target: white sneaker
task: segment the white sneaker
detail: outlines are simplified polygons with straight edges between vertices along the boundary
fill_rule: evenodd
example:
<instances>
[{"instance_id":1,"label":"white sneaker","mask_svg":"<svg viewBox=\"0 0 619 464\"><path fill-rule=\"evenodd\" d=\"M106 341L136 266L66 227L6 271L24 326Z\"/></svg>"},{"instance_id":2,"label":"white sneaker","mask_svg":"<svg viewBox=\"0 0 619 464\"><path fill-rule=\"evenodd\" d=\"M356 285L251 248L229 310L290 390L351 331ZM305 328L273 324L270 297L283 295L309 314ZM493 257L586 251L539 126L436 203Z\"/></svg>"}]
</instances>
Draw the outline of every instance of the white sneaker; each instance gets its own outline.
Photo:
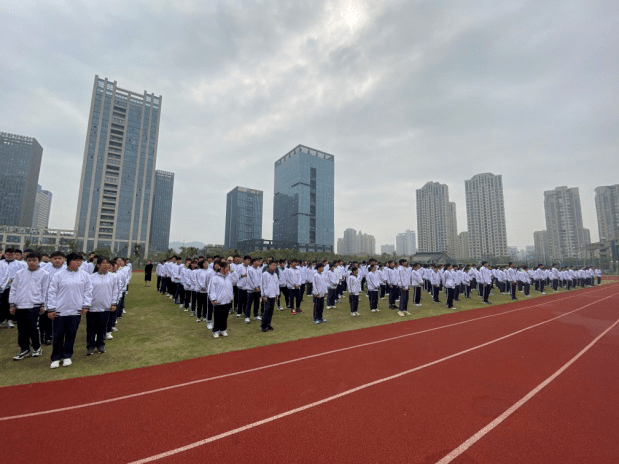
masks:
<instances>
[{"instance_id":1,"label":"white sneaker","mask_svg":"<svg viewBox=\"0 0 619 464\"><path fill-rule=\"evenodd\" d=\"M196 322L200 322L203 320L201 318L197 318L196 321Z\"/></svg>"},{"instance_id":2,"label":"white sneaker","mask_svg":"<svg viewBox=\"0 0 619 464\"><path fill-rule=\"evenodd\" d=\"M375 309L371 309L371 312L376 312L376 310Z\"/></svg>"},{"instance_id":3,"label":"white sneaker","mask_svg":"<svg viewBox=\"0 0 619 464\"><path fill-rule=\"evenodd\" d=\"M202 317L202 321L205 322L206 321L206 317Z\"/></svg>"},{"instance_id":4,"label":"white sneaker","mask_svg":"<svg viewBox=\"0 0 619 464\"><path fill-rule=\"evenodd\" d=\"M236 316L238 318L242 317L240 316L242 315L237 313Z\"/></svg>"},{"instance_id":5,"label":"white sneaker","mask_svg":"<svg viewBox=\"0 0 619 464\"><path fill-rule=\"evenodd\" d=\"M262 320L261 316L256 316L255 318L254 316L254 320Z\"/></svg>"},{"instance_id":6,"label":"white sneaker","mask_svg":"<svg viewBox=\"0 0 619 464\"><path fill-rule=\"evenodd\" d=\"M250 322L250 318L246 317L244 321L245 321L246 324L249 324Z\"/></svg>"},{"instance_id":7,"label":"white sneaker","mask_svg":"<svg viewBox=\"0 0 619 464\"><path fill-rule=\"evenodd\" d=\"M186 308L185 307L184 312L188 312L189 310L190 309Z\"/></svg>"},{"instance_id":8,"label":"white sneaker","mask_svg":"<svg viewBox=\"0 0 619 464\"><path fill-rule=\"evenodd\" d=\"M72 365L72 360L69 358L65 358L67 359L63 359L62 367L67 367Z\"/></svg>"},{"instance_id":9,"label":"white sneaker","mask_svg":"<svg viewBox=\"0 0 619 464\"><path fill-rule=\"evenodd\" d=\"M356 313L352 312L350 313L352 317L355 317L356 315Z\"/></svg>"},{"instance_id":10,"label":"white sneaker","mask_svg":"<svg viewBox=\"0 0 619 464\"><path fill-rule=\"evenodd\" d=\"M125 309L123 309L122 314L127 314L127 313Z\"/></svg>"},{"instance_id":11,"label":"white sneaker","mask_svg":"<svg viewBox=\"0 0 619 464\"><path fill-rule=\"evenodd\" d=\"M283 307L279 306L278 309L279 311L283 311L285 309Z\"/></svg>"},{"instance_id":12,"label":"white sneaker","mask_svg":"<svg viewBox=\"0 0 619 464\"><path fill-rule=\"evenodd\" d=\"M227 330L225 330L221 332L221 334L223 337L227 337L228 335Z\"/></svg>"},{"instance_id":13,"label":"white sneaker","mask_svg":"<svg viewBox=\"0 0 619 464\"><path fill-rule=\"evenodd\" d=\"M397 314L402 317L405 315L402 311L398 311Z\"/></svg>"},{"instance_id":14,"label":"white sneaker","mask_svg":"<svg viewBox=\"0 0 619 464\"><path fill-rule=\"evenodd\" d=\"M55 369L60 367L60 361L56 360L58 361L53 361L50 366L51 369Z\"/></svg>"},{"instance_id":15,"label":"white sneaker","mask_svg":"<svg viewBox=\"0 0 619 464\"><path fill-rule=\"evenodd\" d=\"M410 316L412 314L408 311L405 311L405 314Z\"/></svg>"},{"instance_id":16,"label":"white sneaker","mask_svg":"<svg viewBox=\"0 0 619 464\"><path fill-rule=\"evenodd\" d=\"M214 332L213 334L213 338L219 338L219 332Z\"/></svg>"},{"instance_id":17,"label":"white sneaker","mask_svg":"<svg viewBox=\"0 0 619 464\"><path fill-rule=\"evenodd\" d=\"M116 332L119 330L115 327L112 327L112 332Z\"/></svg>"},{"instance_id":18,"label":"white sneaker","mask_svg":"<svg viewBox=\"0 0 619 464\"><path fill-rule=\"evenodd\" d=\"M213 324L212 322L208 322L207 324L207 328L208 330L212 330L213 328Z\"/></svg>"},{"instance_id":19,"label":"white sneaker","mask_svg":"<svg viewBox=\"0 0 619 464\"><path fill-rule=\"evenodd\" d=\"M6 328L14 328L15 326L13 322L9 320L7 320L6 323Z\"/></svg>"},{"instance_id":20,"label":"white sneaker","mask_svg":"<svg viewBox=\"0 0 619 464\"><path fill-rule=\"evenodd\" d=\"M112 333L111 332L107 332L105 338L106 340L110 340L113 339Z\"/></svg>"}]
</instances>

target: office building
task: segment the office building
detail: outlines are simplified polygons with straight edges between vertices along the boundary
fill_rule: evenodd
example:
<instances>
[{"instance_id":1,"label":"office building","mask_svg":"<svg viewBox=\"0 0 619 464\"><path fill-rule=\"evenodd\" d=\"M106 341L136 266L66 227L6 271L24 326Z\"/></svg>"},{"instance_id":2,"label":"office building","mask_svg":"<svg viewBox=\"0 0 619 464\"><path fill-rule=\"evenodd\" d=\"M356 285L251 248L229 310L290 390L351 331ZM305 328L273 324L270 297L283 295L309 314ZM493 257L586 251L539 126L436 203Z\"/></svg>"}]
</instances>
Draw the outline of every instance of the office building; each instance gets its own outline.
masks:
<instances>
[{"instance_id":1,"label":"office building","mask_svg":"<svg viewBox=\"0 0 619 464\"><path fill-rule=\"evenodd\" d=\"M498 257L508 257L504 200L502 180L502 176L489 173L474 175L470 180L465 180L465 189L469 238L470 258L477 260Z\"/></svg>"},{"instance_id":2,"label":"office building","mask_svg":"<svg viewBox=\"0 0 619 464\"><path fill-rule=\"evenodd\" d=\"M362 233L361 231L358 232L354 229L350 228L345 230L343 238L338 238L337 243L337 253L343 255L375 255L375 238L370 235Z\"/></svg>"},{"instance_id":3,"label":"office building","mask_svg":"<svg viewBox=\"0 0 619 464\"><path fill-rule=\"evenodd\" d=\"M619 184L609 186L600 186L595 189L595 200L598 224L599 236L600 242L615 240L619 240Z\"/></svg>"},{"instance_id":4,"label":"office building","mask_svg":"<svg viewBox=\"0 0 619 464\"><path fill-rule=\"evenodd\" d=\"M446 252L452 256L454 255L456 230L455 217L455 204L449 202L448 186L437 182L428 182L421 189L416 190L418 251L422 253L429 253Z\"/></svg>"},{"instance_id":5,"label":"office building","mask_svg":"<svg viewBox=\"0 0 619 464\"><path fill-rule=\"evenodd\" d=\"M225 233L224 250L240 250L239 246L239 242L245 240L258 240L262 238L263 195L262 191L237 186L227 194Z\"/></svg>"},{"instance_id":6,"label":"office building","mask_svg":"<svg viewBox=\"0 0 619 464\"><path fill-rule=\"evenodd\" d=\"M395 245L391 244L386 244L381 246L381 254L386 254L390 255L394 253L395 253Z\"/></svg>"},{"instance_id":7,"label":"office building","mask_svg":"<svg viewBox=\"0 0 619 464\"><path fill-rule=\"evenodd\" d=\"M548 239L548 234L546 230L541 231L534 231L534 249L535 251L534 255L536 259L542 263L546 263L550 260L550 255Z\"/></svg>"},{"instance_id":8,"label":"office building","mask_svg":"<svg viewBox=\"0 0 619 464\"><path fill-rule=\"evenodd\" d=\"M158 137L162 98L151 93L138 93L119 88L116 82L95 76L92 94L75 226L80 247L85 251L101 248L111 249L112 253L123 256L146 255L149 250L152 208L154 195Z\"/></svg>"},{"instance_id":9,"label":"office building","mask_svg":"<svg viewBox=\"0 0 619 464\"><path fill-rule=\"evenodd\" d=\"M570 188L561 185L553 190L544 192L544 205L547 230L548 235L549 255L551 260L561 260L571 258L580 258L584 256L585 246L590 243L589 231L584 229L583 224L581 206L578 187Z\"/></svg>"},{"instance_id":10,"label":"office building","mask_svg":"<svg viewBox=\"0 0 619 464\"><path fill-rule=\"evenodd\" d=\"M275 162L273 225L273 241L280 244L282 248L292 248L301 249L318 247L333 251L334 239L334 156L302 145L299 145Z\"/></svg>"},{"instance_id":11,"label":"office building","mask_svg":"<svg viewBox=\"0 0 619 464\"><path fill-rule=\"evenodd\" d=\"M32 227L44 229L48 227L51 208L52 194L51 192L42 189L41 185L37 185L37 190L34 210L32 222Z\"/></svg>"},{"instance_id":12,"label":"office building","mask_svg":"<svg viewBox=\"0 0 619 464\"><path fill-rule=\"evenodd\" d=\"M167 251L169 247L169 242L174 182L174 173L160 170L155 170L155 184L151 220L150 233L149 250L154 251Z\"/></svg>"},{"instance_id":13,"label":"office building","mask_svg":"<svg viewBox=\"0 0 619 464\"><path fill-rule=\"evenodd\" d=\"M396 239L395 251L398 256L403 257L410 256L414 255L417 251L416 240L416 232L407 229L404 233L397 234Z\"/></svg>"},{"instance_id":14,"label":"office building","mask_svg":"<svg viewBox=\"0 0 619 464\"><path fill-rule=\"evenodd\" d=\"M469 235L468 231L462 231L458 236L457 246L456 251L456 258L462 261L469 260L470 258L470 254Z\"/></svg>"},{"instance_id":15,"label":"office building","mask_svg":"<svg viewBox=\"0 0 619 464\"><path fill-rule=\"evenodd\" d=\"M0 132L0 225L27 227L31 227L33 219L41 161L43 149L35 138L8 133Z\"/></svg>"}]
</instances>

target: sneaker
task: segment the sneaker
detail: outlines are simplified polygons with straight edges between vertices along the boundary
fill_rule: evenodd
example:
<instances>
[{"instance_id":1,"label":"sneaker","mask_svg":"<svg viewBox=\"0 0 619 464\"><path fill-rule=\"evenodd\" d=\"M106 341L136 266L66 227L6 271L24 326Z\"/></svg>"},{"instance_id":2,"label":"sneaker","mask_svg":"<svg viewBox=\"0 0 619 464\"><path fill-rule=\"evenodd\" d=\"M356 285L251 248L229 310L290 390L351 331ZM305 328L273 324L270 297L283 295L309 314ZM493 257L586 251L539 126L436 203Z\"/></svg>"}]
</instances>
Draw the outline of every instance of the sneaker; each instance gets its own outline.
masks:
<instances>
[{"instance_id":1,"label":"sneaker","mask_svg":"<svg viewBox=\"0 0 619 464\"><path fill-rule=\"evenodd\" d=\"M225 330L221 332L221 334L223 337L227 337L228 335L227 330Z\"/></svg>"},{"instance_id":2,"label":"sneaker","mask_svg":"<svg viewBox=\"0 0 619 464\"><path fill-rule=\"evenodd\" d=\"M262 326L260 330L263 332L267 332L268 330L266 327L262 328Z\"/></svg>"},{"instance_id":3,"label":"sneaker","mask_svg":"<svg viewBox=\"0 0 619 464\"><path fill-rule=\"evenodd\" d=\"M299 308L297 308L296 311L298 313L304 313L305 311Z\"/></svg>"},{"instance_id":4,"label":"sneaker","mask_svg":"<svg viewBox=\"0 0 619 464\"><path fill-rule=\"evenodd\" d=\"M208 322L207 324L207 328L208 330L212 330L213 328L213 324L212 322Z\"/></svg>"},{"instance_id":5,"label":"sneaker","mask_svg":"<svg viewBox=\"0 0 619 464\"><path fill-rule=\"evenodd\" d=\"M104 354L105 352L105 347L103 346L98 348L97 347L97 351L101 354Z\"/></svg>"},{"instance_id":6,"label":"sneaker","mask_svg":"<svg viewBox=\"0 0 619 464\"><path fill-rule=\"evenodd\" d=\"M400 311L399 310L397 314L402 317L405 315L404 312Z\"/></svg>"},{"instance_id":7,"label":"sneaker","mask_svg":"<svg viewBox=\"0 0 619 464\"><path fill-rule=\"evenodd\" d=\"M260 316L256 316L255 315L254 320L258 321L262 320L262 317Z\"/></svg>"},{"instance_id":8,"label":"sneaker","mask_svg":"<svg viewBox=\"0 0 619 464\"><path fill-rule=\"evenodd\" d=\"M219 332L213 332L213 338L219 338Z\"/></svg>"},{"instance_id":9,"label":"sneaker","mask_svg":"<svg viewBox=\"0 0 619 464\"><path fill-rule=\"evenodd\" d=\"M357 311L356 314L355 312L356 316L360 316L360 315Z\"/></svg>"},{"instance_id":10,"label":"sneaker","mask_svg":"<svg viewBox=\"0 0 619 464\"><path fill-rule=\"evenodd\" d=\"M314 324L318 324L322 321L319 320L316 320L315 319Z\"/></svg>"},{"instance_id":11,"label":"sneaker","mask_svg":"<svg viewBox=\"0 0 619 464\"><path fill-rule=\"evenodd\" d=\"M331 309L332 307L331 306L327 306L326 309Z\"/></svg>"},{"instance_id":12,"label":"sneaker","mask_svg":"<svg viewBox=\"0 0 619 464\"><path fill-rule=\"evenodd\" d=\"M104 339L109 340L113 339L112 333L111 332L107 332Z\"/></svg>"},{"instance_id":13,"label":"sneaker","mask_svg":"<svg viewBox=\"0 0 619 464\"><path fill-rule=\"evenodd\" d=\"M376 308L376 312L380 312L380 309Z\"/></svg>"},{"instance_id":14,"label":"sneaker","mask_svg":"<svg viewBox=\"0 0 619 464\"><path fill-rule=\"evenodd\" d=\"M123 308L122 314L127 314L126 310L124 309ZM127 293L128 295L128 292Z\"/></svg>"},{"instance_id":15,"label":"sneaker","mask_svg":"<svg viewBox=\"0 0 619 464\"><path fill-rule=\"evenodd\" d=\"M89 348L85 354L85 356L89 356L93 354L94 352L94 348Z\"/></svg>"},{"instance_id":16,"label":"sneaker","mask_svg":"<svg viewBox=\"0 0 619 464\"><path fill-rule=\"evenodd\" d=\"M379 299L384 300L385 300L385 297L382 297Z\"/></svg>"},{"instance_id":17,"label":"sneaker","mask_svg":"<svg viewBox=\"0 0 619 464\"><path fill-rule=\"evenodd\" d=\"M283 311L285 309L283 307L279 306L278 309L279 311Z\"/></svg>"},{"instance_id":18,"label":"sneaker","mask_svg":"<svg viewBox=\"0 0 619 464\"><path fill-rule=\"evenodd\" d=\"M267 328L269 331L273 331L275 329L270 325L268 325Z\"/></svg>"},{"instance_id":19,"label":"sneaker","mask_svg":"<svg viewBox=\"0 0 619 464\"><path fill-rule=\"evenodd\" d=\"M72 365L72 361L71 358L65 358L67 359L63 359L62 367L68 367Z\"/></svg>"},{"instance_id":20,"label":"sneaker","mask_svg":"<svg viewBox=\"0 0 619 464\"><path fill-rule=\"evenodd\" d=\"M412 314L408 311L404 311L405 314L410 316Z\"/></svg>"},{"instance_id":21,"label":"sneaker","mask_svg":"<svg viewBox=\"0 0 619 464\"><path fill-rule=\"evenodd\" d=\"M371 309L371 312L376 312L376 309Z\"/></svg>"},{"instance_id":22,"label":"sneaker","mask_svg":"<svg viewBox=\"0 0 619 464\"><path fill-rule=\"evenodd\" d=\"M179 304L179 309L183 309L183 305L181 304Z\"/></svg>"},{"instance_id":23,"label":"sneaker","mask_svg":"<svg viewBox=\"0 0 619 464\"><path fill-rule=\"evenodd\" d=\"M202 322L202 319L201 318L197 318L196 321L197 322Z\"/></svg>"},{"instance_id":24,"label":"sneaker","mask_svg":"<svg viewBox=\"0 0 619 464\"><path fill-rule=\"evenodd\" d=\"M6 323L6 328L14 328L15 326L13 322L9 320L7 320Z\"/></svg>"},{"instance_id":25,"label":"sneaker","mask_svg":"<svg viewBox=\"0 0 619 464\"><path fill-rule=\"evenodd\" d=\"M111 329L112 332L117 332L118 331L117 327L112 327L112 331Z\"/></svg>"},{"instance_id":26,"label":"sneaker","mask_svg":"<svg viewBox=\"0 0 619 464\"><path fill-rule=\"evenodd\" d=\"M25 358L30 356L30 350L24 350L20 352L15 356L14 355L13 360L21 360Z\"/></svg>"},{"instance_id":27,"label":"sneaker","mask_svg":"<svg viewBox=\"0 0 619 464\"><path fill-rule=\"evenodd\" d=\"M191 311L190 313L190 317L195 317L196 315L195 311Z\"/></svg>"},{"instance_id":28,"label":"sneaker","mask_svg":"<svg viewBox=\"0 0 619 464\"><path fill-rule=\"evenodd\" d=\"M189 308L184 308L184 312L188 312L189 310Z\"/></svg>"},{"instance_id":29,"label":"sneaker","mask_svg":"<svg viewBox=\"0 0 619 464\"><path fill-rule=\"evenodd\" d=\"M202 319L202 322L206 322L206 317L202 317L201 321Z\"/></svg>"},{"instance_id":30,"label":"sneaker","mask_svg":"<svg viewBox=\"0 0 619 464\"><path fill-rule=\"evenodd\" d=\"M236 316L238 318L242 317L241 316L241 314L237 313Z\"/></svg>"},{"instance_id":31,"label":"sneaker","mask_svg":"<svg viewBox=\"0 0 619 464\"><path fill-rule=\"evenodd\" d=\"M296 311L293 309L291 309L291 314L296 315Z\"/></svg>"},{"instance_id":32,"label":"sneaker","mask_svg":"<svg viewBox=\"0 0 619 464\"><path fill-rule=\"evenodd\" d=\"M321 323L325 323L328 321L325 319L321 319L320 321Z\"/></svg>"},{"instance_id":33,"label":"sneaker","mask_svg":"<svg viewBox=\"0 0 619 464\"><path fill-rule=\"evenodd\" d=\"M355 317L356 315L356 313L354 312L352 312L350 313L352 317Z\"/></svg>"},{"instance_id":34,"label":"sneaker","mask_svg":"<svg viewBox=\"0 0 619 464\"><path fill-rule=\"evenodd\" d=\"M60 367L60 361L56 360L58 361L54 361L50 364L50 368L52 369L55 369Z\"/></svg>"},{"instance_id":35,"label":"sneaker","mask_svg":"<svg viewBox=\"0 0 619 464\"><path fill-rule=\"evenodd\" d=\"M37 357L42 355L42 347L38 348L40 349L34 350L32 352L32 357Z\"/></svg>"},{"instance_id":36,"label":"sneaker","mask_svg":"<svg viewBox=\"0 0 619 464\"><path fill-rule=\"evenodd\" d=\"M250 318L248 317L247 316L244 320L246 324L250 324Z\"/></svg>"}]
</instances>

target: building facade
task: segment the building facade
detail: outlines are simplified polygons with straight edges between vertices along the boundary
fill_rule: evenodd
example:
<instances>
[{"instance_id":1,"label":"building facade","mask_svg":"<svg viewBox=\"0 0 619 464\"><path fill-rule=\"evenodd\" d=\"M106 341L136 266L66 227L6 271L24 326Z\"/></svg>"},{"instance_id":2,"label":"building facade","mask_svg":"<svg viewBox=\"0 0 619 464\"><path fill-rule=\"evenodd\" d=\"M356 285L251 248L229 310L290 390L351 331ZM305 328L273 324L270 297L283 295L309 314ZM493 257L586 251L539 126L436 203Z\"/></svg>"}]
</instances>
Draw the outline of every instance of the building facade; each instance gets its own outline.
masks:
<instances>
[{"instance_id":1,"label":"building facade","mask_svg":"<svg viewBox=\"0 0 619 464\"><path fill-rule=\"evenodd\" d=\"M391 255L391 254L395 253L395 245L391 244L384 244L386 245L381 245L381 254L387 254Z\"/></svg>"},{"instance_id":2,"label":"building facade","mask_svg":"<svg viewBox=\"0 0 619 464\"><path fill-rule=\"evenodd\" d=\"M504 199L503 193L502 176L489 173L474 175L470 180L465 180L465 189L469 238L469 246L470 258L477 260L494 257L508 257Z\"/></svg>"},{"instance_id":3,"label":"building facade","mask_svg":"<svg viewBox=\"0 0 619 464\"><path fill-rule=\"evenodd\" d=\"M28 228L13 226L8 226L0 225L0 246L3 250L8 247L21 249L32 248L41 250L48 253L59 250L67 252L75 249L75 240L76 238L74 230L53 229L41 228Z\"/></svg>"},{"instance_id":4,"label":"building facade","mask_svg":"<svg viewBox=\"0 0 619 464\"><path fill-rule=\"evenodd\" d=\"M173 194L174 182L174 173L158 170L156 170L155 175L154 194L151 218L149 250L156 251L167 251L169 247L169 242Z\"/></svg>"},{"instance_id":5,"label":"building facade","mask_svg":"<svg viewBox=\"0 0 619 464\"><path fill-rule=\"evenodd\" d=\"M92 94L75 226L79 242L83 251L105 248L111 249L114 254L129 256L148 253L155 179L155 170L162 98L146 91L139 93L119 88L116 82L95 76Z\"/></svg>"},{"instance_id":6,"label":"building facade","mask_svg":"<svg viewBox=\"0 0 619 464\"><path fill-rule=\"evenodd\" d=\"M345 230L343 238L339 238L337 241L337 253L343 255L375 255L375 238L371 235L365 234L360 231L357 232L355 229L350 228Z\"/></svg>"},{"instance_id":7,"label":"building facade","mask_svg":"<svg viewBox=\"0 0 619 464\"><path fill-rule=\"evenodd\" d=\"M263 191L237 186L227 194L225 233L224 250L240 250L239 245L239 241L250 240L258 240L262 239L263 199Z\"/></svg>"},{"instance_id":8,"label":"building facade","mask_svg":"<svg viewBox=\"0 0 619 464\"><path fill-rule=\"evenodd\" d=\"M0 132L0 225L29 227L33 225L33 218L37 192L37 188L43 149L35 138L8 133Z\"/></svg>"},{"instance_id":9,"label":"building facade","mask_svg":"<svg viewBox=\"0 0 619 464\"><path fill-rule=\"evenodd\" d=\"M398 256L411 256L416 254L417 250L416 239L416 235L415 231L407 230L404 233L397 234L396 238L395 251Z\"/></svg>"},{"instance_id":10,"label":"building facade","mask_svg":"<svg viewBox=\"0 0 619 464\"><path fill-rule=\"evenodd\" d=\"M299 145L275 162L273 225L273 241L295 248L310 245L316 245L333 250L334 240L334 156L302 145Z\"/></svg>"},{"instance_id":11,"label":"building facade","mask_svg":"<svg viewBox=\"0 0 619 464\"><path fill-rule=\"evenodd\" d=\"M41 186L37 184L37 190L34 210L32 222L32 227L44 229L48 227L51 209L52 193L46 190L43 190Z\"/></svg>"},{"instance_id":12,"label":"building facade","mask_svg":"<svg viewBox=\"0 0 619 464\"><path fill-rule=\"evenodd\" d=\"M595 200L598 224L599 236L600 243L611 240L619 240L619 184L609 186L600 186L595 189Z\"/></svg>"},{"instance_id":13,"label":"building facade","mask_svg":"<svg viewBox=\"0 0 619 464\"><path fill-rule=\"evenodd\" d=\"M586 245L590 244L589 231L583 228L582 212L578 187L570 188L561 185L553 190L544 192L544 205L548 239L550 260L559 260L571 258L583 258Z\"/></svg>"},{"instance_id":14,"label":"building facade","mask_svg":"<svg viewBox=\"0 0 619 464\"><path fill-rule=\"evenodd\" d=\"M447 185L436 182L427 182L421 189L416 190L417 222L418 244L418 251L422 253L437 253L451 251L450 255L453 256L453 252L455 248L455 239L456 233L454 219L455 205L449 202L449 194Z\"/></svg>"},{"instance_id":15,"label":"building facade","mask_svg":"<svg viewBox=\"0 0 619 464\"><path fill-rule=\"evenodd\" d=\"M463 231L458 235L458 239L456 253L456 258L460 260L470 260L470 254L469 235L468 231Z\"/></svg>"},{"instance_id":16,"label":"building facade","mask_svg":"<svg viewBox=\"0 0 619 464\"><path fill-rule=\"evenodd\" d=\"M547 263L550 259L550 255L548 239L548 234L546 230L541 231L534 231L534 240L535 258L542 263Z\"/></svg>"}]
</instances>

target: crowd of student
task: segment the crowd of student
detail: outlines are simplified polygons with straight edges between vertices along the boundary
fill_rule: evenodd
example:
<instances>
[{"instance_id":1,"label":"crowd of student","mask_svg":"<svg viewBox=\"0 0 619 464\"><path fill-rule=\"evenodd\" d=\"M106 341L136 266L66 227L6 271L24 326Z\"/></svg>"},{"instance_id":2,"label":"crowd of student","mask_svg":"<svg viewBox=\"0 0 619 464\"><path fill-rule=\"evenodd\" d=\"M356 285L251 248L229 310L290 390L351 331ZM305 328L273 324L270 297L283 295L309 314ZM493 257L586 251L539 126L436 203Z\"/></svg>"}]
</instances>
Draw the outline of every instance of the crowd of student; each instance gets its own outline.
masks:
<instances>
[{"instance_id":1,"label":"crowd of student","mask_svg":"<svg viewBox=\"0 0 619 464\"><path fill-rule=\"evenodd\" d=\"M86 356L92 355L97 350L99 354L105 353L105 341L113 339L112 333L118 330L116 326L124 312L124 301L132 274L131 262L120 258L96 257L92 252L86 261L83 253L71 253L66 255L59 250L49 255L26 250L7 248L0 262L0 324L9 329L17 325L19 352L13 359L17 361L31 356L37 357L42 355L44 345L52 345L50 368L66 367L71 365L76 337L82 316L86 316Z\"/></svg>"},{"instance_id":2,"label":"crowd of student","mask_svg":"<svg viewBox=\"0 0 619 464\"><path fill-rule=\"evenodd\" d=\"M415 263L410 266L406 259L381 263L373 259L366 263L353 262L346 264L341 260L331 262L266 259L236 255L227 259L217 256L181 260L177 255L156 264L157 290L170 298L199 322L205 322L215 338L228 336L227 320L230 313L250 324L252 319L259 321L262 332L274 330L271 325L274 309L284 310L281 304L282 299L292 315L304 312L301 306L304 296L313 298L313 324L328 322L323 315L324 308L334 309L347 291L351 317L359 316L359 295L364 294L369 300L370 312L379 312L378 299L388 299L388 309L397 309L399 316L411 315L408 309L409 301L415 306L421 306L422 290L428 293L434 303L440 303L440 295L444 293L446 306L451 310L461 295L469 299L473 290L485 304L490 304L489 297L493 287L517 300L517 291L530 298L531 285L542 295L549 284L555 292L560 288L570 289L601 284L601 270L591 267L575 268L569 267L559 268L554 264L549 270L540 264L534 269L513 264L491 267L485 260L481 265L423 264Z\"/></svg>"}]
</instances>

